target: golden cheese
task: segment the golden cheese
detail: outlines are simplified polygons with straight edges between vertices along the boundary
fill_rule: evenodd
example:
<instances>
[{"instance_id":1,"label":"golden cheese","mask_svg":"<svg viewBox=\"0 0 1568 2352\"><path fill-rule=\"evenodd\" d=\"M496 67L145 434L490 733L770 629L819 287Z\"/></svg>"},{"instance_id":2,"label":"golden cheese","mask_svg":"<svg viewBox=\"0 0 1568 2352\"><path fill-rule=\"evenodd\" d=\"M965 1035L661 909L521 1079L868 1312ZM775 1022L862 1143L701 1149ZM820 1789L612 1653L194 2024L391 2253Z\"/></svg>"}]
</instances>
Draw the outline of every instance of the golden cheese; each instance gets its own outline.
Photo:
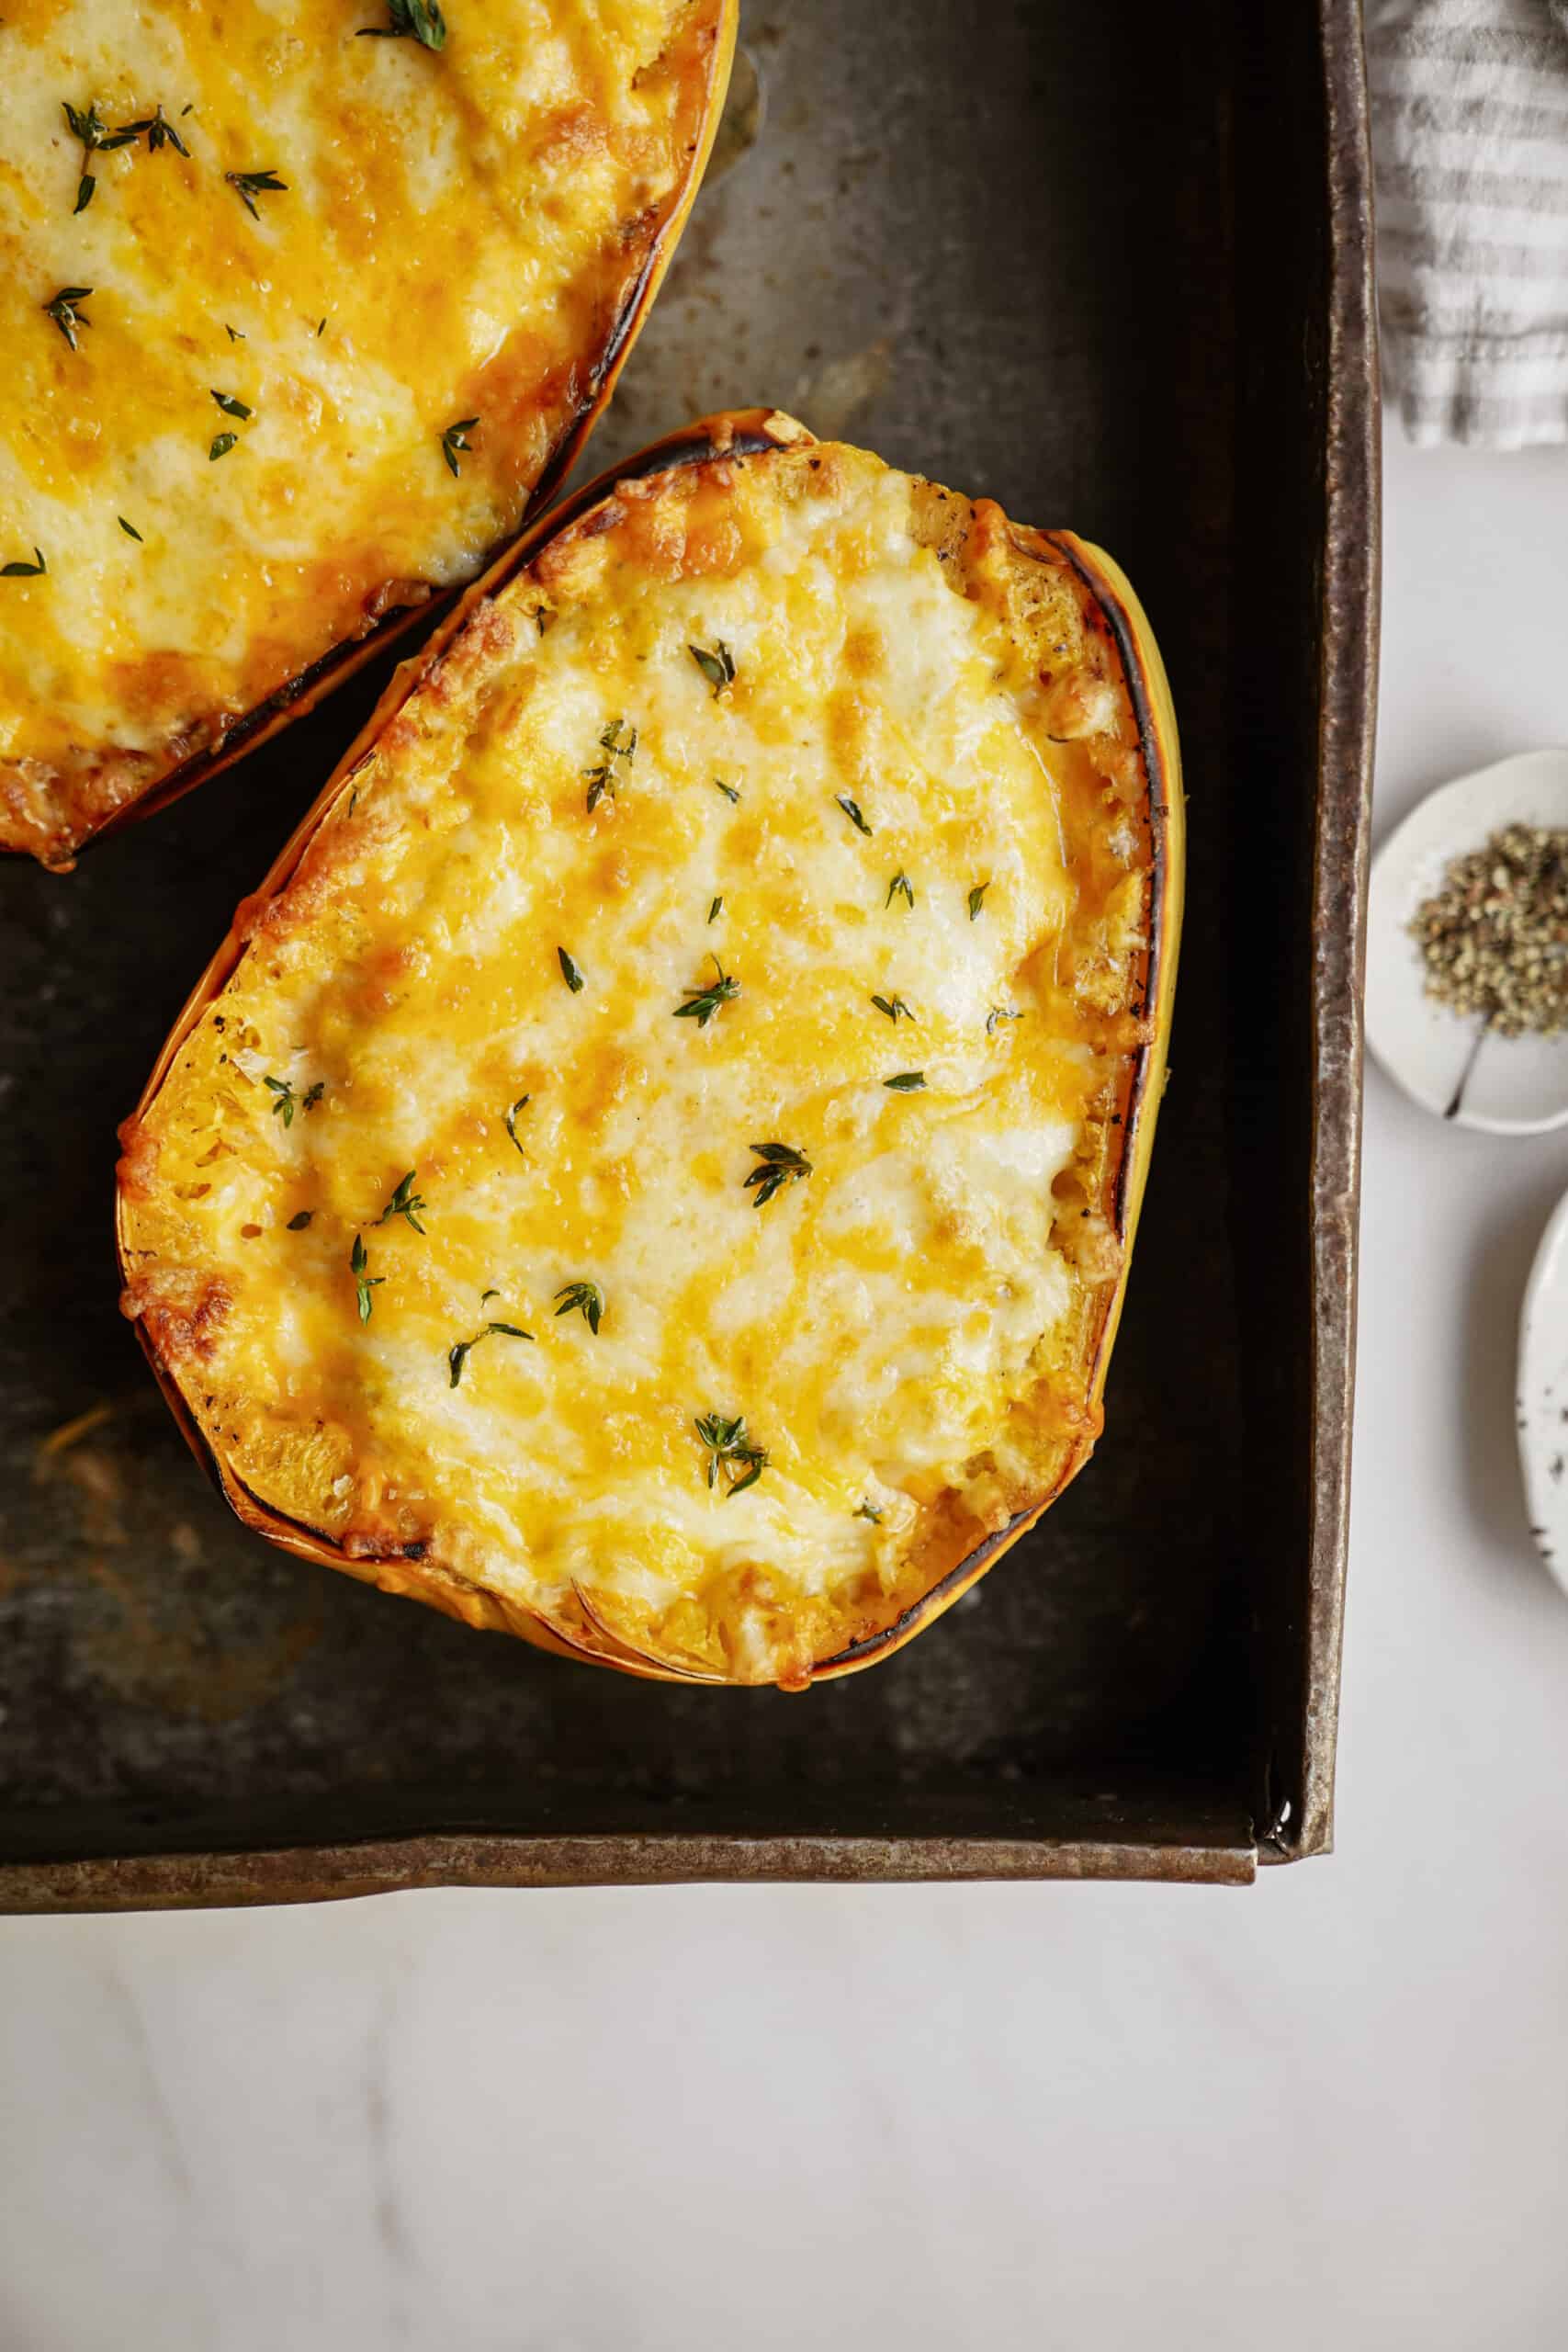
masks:
<instances>
[{"instance_id":1,"label":"golden cheese","mask_svg":"<svg viewBox=\"0 0 1568 2352\"><path fill-rule=\"evenodd\" d=\"M386 0L170 0L152 10L113 0L8 0L0 41L6 92L0 199L0 844L60 863L113 811L221 747L226 732L384 616L477 573L601 397L702 160L727 72L732 0L450 0L439 51L411 37L359 38L395 22Z\"/></svg>"},{"instance_id":2,"label":"golden cheese","mask_svg":"<svg viewBox=\"0 0 1568 2352\"><path fill-rule=\"evenodd\" d=\"M799 1683L854 1644L875 1643L987 1540L1043 1506L1088 1453L1135 1198L1173 963L1178 843L1155 837L1180 816L1173 773L1149 779L1150 745L1112 629L1073 548L774 418L766 436L618 485L493 591L338 784L290 878L246 911L238 967L199 1012L126 1141L121 1207L127 1306L234 1491L325 1542L331 1555L479 1621L544 1628L580 1650L714 1678Z\"/></svg>"}]
</instances>

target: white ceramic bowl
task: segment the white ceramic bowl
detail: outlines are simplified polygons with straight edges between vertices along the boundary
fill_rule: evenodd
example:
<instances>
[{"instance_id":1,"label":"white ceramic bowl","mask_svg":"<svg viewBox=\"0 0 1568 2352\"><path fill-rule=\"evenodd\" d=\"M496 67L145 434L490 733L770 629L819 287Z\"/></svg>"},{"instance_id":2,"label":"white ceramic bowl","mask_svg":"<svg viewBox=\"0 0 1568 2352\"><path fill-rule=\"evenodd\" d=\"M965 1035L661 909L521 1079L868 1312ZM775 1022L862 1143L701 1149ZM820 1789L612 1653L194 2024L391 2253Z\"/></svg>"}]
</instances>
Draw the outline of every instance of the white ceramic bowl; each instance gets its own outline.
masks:
<instances>
[{"instance_id":1,"label":"white ceramic bowl","mask_svg":"<svg viewBox=\"0 0 1568 2352\"><path fill-rule=\"evenodd\" d=\"M1568 1123L1568 1035L1508 1039L1482 1033L1481 1025L1427 997L1419 949L1407 926L1419 905L1440 888L1450 860L1480 847L1503 826L1517 821L1568 830L1568 748L1518 754L1439 787L1424 798L1377 853L1371 874L1365 1010L1368 1047L1387 1074L1425 1108L1463 1125L1500 1135L1531 1134Z\"/></svg>"},{"instance_id":2,"label":"white ceramic bowl","mask_svg":"<svg viewBox=\"0 0 1568 2352\"><path fill-rule=\"evenodd\" d=\"M1568 1198L1566 1194L1555 1210L1540 1240L1526 1290L1521 1315L1517 1397L1519 1449L1531 1532L1540 1551L1559 1583L1568 1589Z\"/></svg>"}]
</instances>

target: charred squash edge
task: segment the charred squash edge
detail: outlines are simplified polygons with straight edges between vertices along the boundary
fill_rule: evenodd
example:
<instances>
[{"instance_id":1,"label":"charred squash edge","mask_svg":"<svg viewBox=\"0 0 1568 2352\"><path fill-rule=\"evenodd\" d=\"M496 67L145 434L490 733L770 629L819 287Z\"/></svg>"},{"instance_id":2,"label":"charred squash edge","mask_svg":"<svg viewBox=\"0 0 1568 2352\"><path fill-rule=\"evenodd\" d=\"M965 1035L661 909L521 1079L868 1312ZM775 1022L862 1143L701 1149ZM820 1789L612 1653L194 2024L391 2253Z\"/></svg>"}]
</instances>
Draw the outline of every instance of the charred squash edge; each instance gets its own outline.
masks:
<instances>
[{"instance_id":1,"label":"charred squash edge","mask_svg":"<svg viewBox=\"0 0 1568 2352\"><path fill-rule=\"evenodd\" d=\"M340 684L410 630L469 592L470 581L407 605L394 605L360 634L343 639L228 727L216 745L192 754L144 791L101 818L53 856L42 856L22 844L0 842L0 857L35 858L51 872L69 873L83 848L160 811L310 712ZM537 479L517 531L482 559L474 579L483 581L527 538L607 406L671 263L705 174L727 96L738 33L739 0L719 0L703 123L678 194L596 363L588 393Z\"/></svg>"},{"instance_id":2,"label":"charred squash edge","mask_svg":"<svg viewBox=\"0 0 1568 2352\"><path fill-rule=\"evenodd\" d=\"M1093 599L1111 633L1135 722L1147 796L1151 871L1141 1007L1150 1035L1133 1057L1121 1107L1124 1144L1106 1175L1102 1208L1122 1247L1122 1265L1098 1332L1089 1404L1096 1423L1122 1309L1164 1081L1182 904L1184 817L1175 715L1162 663L1145 616L1125 576L1110 557L1072 533L1009 526L1018 549L1067 561ZM375 749L386 727L434 668L479 605L495 594L552 539L612 494L617 483L682 465L798 446L816 437L781 412L759 407L699 419L613 468L529 526L468 589L416 656L400 664L369 718L235 921L174 1024L127 1126L144 1119L186 1039L247 952L241 923L288 884L315 832ZM656 1662L595 1624L596 1642L579 1644L530 1611L423 1562L423 1544L374 1557L351 1558L329 1536L263 1502L232 1471L206 1438L139 1317L136 1333L183 1435L241 1521L287 1551L434 1606L475 1628L510 1632L547 1652L615 1668L642 1679L745 1688L725 1677ZM812 1682L855 1672L897 1650L955 1603L1039 1520L1091 1455L1094 1437L1079 1438L1051 1489L987 1538L889 1625L813 1666ZM117 1193L115 1234L122 1278L131 1273L123 1193Z\"/></svg>"}]
</instances>

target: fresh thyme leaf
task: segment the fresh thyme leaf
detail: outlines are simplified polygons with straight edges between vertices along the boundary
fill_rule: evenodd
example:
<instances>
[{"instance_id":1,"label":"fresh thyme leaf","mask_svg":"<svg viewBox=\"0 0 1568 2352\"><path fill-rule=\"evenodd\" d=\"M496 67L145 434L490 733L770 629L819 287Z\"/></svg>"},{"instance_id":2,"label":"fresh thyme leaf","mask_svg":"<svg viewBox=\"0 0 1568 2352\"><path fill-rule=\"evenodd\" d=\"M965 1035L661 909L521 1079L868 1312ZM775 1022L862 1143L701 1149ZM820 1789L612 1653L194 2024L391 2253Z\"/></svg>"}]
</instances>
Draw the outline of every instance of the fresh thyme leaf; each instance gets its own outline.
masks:
<instances>
[{"instance_id":1,"label":"fresh thyme leaf","mask_svg":"<svg viewBox=\"0 0 1568 2352\"><path fill-rule=\"evenodd\" d=\"M221 411L228 414L243 421L251 420L254 411L231 394L210 389L210 395Z\"/></svg>"},{"instance_id":2,"label":"fresh thyme leaf","mask_svg":"<svg viewBox=\"0 0 1568 2352\"><path fill-rule=\"evenodd\" d=\"M517 1327L497 1321L491 1321L471 1340L457 1343L448 1351L449 1385L455 1389L459 1384L468 1354L487 1337L500 1335L532 1341L534 1335ZM486 1291L484 1297L500 1295L493 1291Z\"/></svg>"},{"instance_id":3,"label":"fresh thyme leaf","mask_svg":"<svg viewBox=\"0 0 1568 2352\"><path fill-rule=\"evenodd\" d=\"M884 1517L882 1510L873 1505L868 1501L863 1501L853 1516L881 1524Z\"/></svg>"},{"instance_id":4,"label":"fresh thyme leaf","mask_svg":"<svg viewBox=\"0 0 1568 2352\"><path fill-rule=\"evenodd\" d=\"M209 461L214 461L228 454L238 445L238 435L232 432L227 431L218 435L209 447Z\"/></svg>"},{"instance_id":5,"label":"fresh thyme leaf","mask_svg":"<svg viewBox=\"0 0 1568 2352\"><path fill-rule=\"evenodd\" d=\"M716 698L721 695L733 682L738 673L731 650L723 640L716 640L713 651L689 642L688 650L702 673L712 687Z\"/></svg>"},{"instance_id":6,"label":"fresh thyme leaf","mask_svg":"<svg viewBox=\"0 0 1568 2352\"><path fill-rule=\"evenodd\" d=\"M146 136L149 153L156 153L165 144L172 145L178 153L188 158L189 152L175 127L166 120L160 103L152 116L121 127L129 141Z\"/></svg>"},{"instance_id":7,"label":"fresh thyme leaf","mask_svg":"<svg viewBox=\"0 0 1568 2352\"><path fill-rule=\"evenodd\" d=\"M604 1310L603 1295L596 1284L588 1281L580 1281L566 1284L555 1294L556 1299L565 1302L556 1307L557 1318L572 1311L581 1311L592 1334L597 1335Z\"/></svg>"},{"instance_id":8,"label":"fresh thyme leaf","mask_svg":"<svg viewBox=\"0 0 1568 2352\"><path fill-rule=\"evenodd\" d=\"M712 956L717 976L716 982L706 989L695 989L682 1005L675 1009L674 1017L695 1018L699 1029L705 1027L723 1003L732 1001L740 994L740 983L726 974L716 956Z\"/></svg>"},{"instance_id":9,"label":"fresh thyme leaf","mask_svg":"<svg viewBox=\"0 0 1568 2352\"><path fill-rule=\"evenodd\" d=\"M723 903L722 896L716 896L710 905L707 919L709 925L716 919L722 909Z\"/></svg>"},{"instance_id":10,"label":"fresh thyme leaf","mask_svg":"<svg viewBox=\"0 0 1568 2352\"><path fill-rule=\"evenodd\" d=\"M299 1212L288 1221L287 1229L292 1232L303 1231L310 1225L314 1213L310 1210L303 1210Z\"/></svg>"},{"instance_id":11,"label":"fresh thyme leaf","mask_svg":"<svg viewBox=\"0 0 1568 2352\"><path fill-rule=\"evenodd\" d=\"M836 798L837 804L849 818L855 828L862 834L870 838L873 830L866 821L860 808L852 798L846 795L838 795Z\"/></svg>"},{"instance_id":12,"label":"fresh thyme leaf","mask_svg":"<svg viewBox=\"0 0 1568 2352\"><path fill-rule=\"evenodd\" d=\"M369 1277L367 1272L368 1260L361 1237L355 1234L351 1255L351 1270L355 1278L358 1317L362 1324L367 1324L371 1316L373 1303L369 1295L373 1288L384 1284L385 1277Z\"/></svg>"},{"instance_id":13,"label":"fresh thyme leaf","mask_svg":"<svg viewBox=\"0 0 1568 2352\"><path fill-rule=\"evenodd\" d=\"M563 947L558 947L558 956L561 971L569 988L574 993L580 992L584 985L583 975L569 952Z\"/></svg>"},{"instance_id":14,"label":"fresh thyme leaf","mask_svg":"<svg viewBox=\"0 0 1568 2352\"><path fill-rule=\"evenodd\" d=\"M85 172L79 179L76 199L73 209L73 216L78 215L86 209L91 200L96 188L96 179L93 175Z\"/></svg>"},{"instance_id":15,"label":"fresh thyme leaf","mask_svg":"<svg viewBox=\"0 0 1568 2352\"><path fill-rule=\"evenodd\" d=\"M912 884L905 872L901 868L890 881L884 907L890 907L895 895L903 895L908 908L912 910L915 900Z\"/></svg>"},{"instance_id":16,"label":"fresh thyme leaf","mask_svg":"<svg viewBox=\"0 0 1568 2352\"><path fill-rule=\"evenodd\" d=\"M994 1007L988 1012L986 1026L987 1035L993 1035L997 1027L1003 1023L1019 1021L1023 1017L1021 1012L1009 1008Z\"/></svg>"},{"instance_id":17,"label":"fresh thyme leaf","mask_svg":"<svg viewBox=\"0 0 1568 2352\"><path fill-rule=\"evenodd\" d=\"M760 1163L744 1179L745 1189L756 1188L755 1206L760 1208L767 1204L781 1188L809 1176L813 1171L813 1164L795 1148L779 1143L751 1144L750 1148L758 1156Z\"/></svg>"},{"instance_id":18,"label":"fresh thyme leaf","mask_svg":"<svg viewBox=\"0 0 1568 2352\"><path fill-rule=\"evenodd\" d=\"M526 1154L517 1136L515 1125L516 1114L531 1101L531 1095L526 1093L512 1104L505 1114L504 1122L507 1132L520 1156L526 1158Z\"/></svg>"},{"instance_id":19,"label":"fresh thyme leaf","mask_svg":"<svg viewBox=\"0 0 1568 2352\"><path fill-rule=\"evenodd\" d=\"M312 1109L321 1100L324 1092L324 1081L316 1081L307 1091L302 1099L302 1106L307 1110Z\"/></svg>"},{"instance_id":20,"label":"fresh thyme leaf","mask_svg":"<svg viewBox=\"0 0 1568 2352\"><path fill-rule=\"evenodd\" d=\"M77 306L91 296L93 288L89 287L69 286L61 289L51 300L40 306L46 314L57 326L73 352L78 349L76 330L80 327L90 327L92 322Z\"/></svg>"},{"instance_id":21,"label":"fresh thyme leaf","mask_svg":"<svg viewBox=\"0 0 1568 2352\"><path fill-rule=\"evenodd\" d=\"M446 464L455 478L460 476L457 452L469 452L472 447L468 435L480 421L477 415L455 421L441 435L441 448Z\"/></svg>"},{"instance_id":22,"label":"fresh thyme leaf","mask_svg":"<svg viewBox=\"0 0 1568 2352\"><path fill-rule=\"evenodd\" d=\"M226 323L225 332L231 342L248 339L243 332L236 329Z\"/></svg>"},{"instance_id":23,"label":"fresh thyme leaf","mask_svg":"<svg viewBox=\"0 0 1568 2352\"><path fill-rule=\"evenodd\" d=\"M595 766L581 772L590 784L585 805L591 814L605 794L615 797L614 763L616 759L630 760L637 750L637 731L634 726L624 741L620 731L625 722L618 718L607 724L598 741L607 756Z\"/></svg>"},{"instance_id":24,"label":"fresh thyme leaf","mask_svg":"<svg viewBox=\"0 0 1568 2352\"><path fill-rule=\"evenodd\" d=\"M969 918L971 922L976 919L981 911L985 895L990 886L989 883L976 885L970 889L967 899Z\"/></svg>"},{"instance_id":25,"label":"fresh thyme leaf","mask_svg":"<svg viewBox=\"0 0 1568 2352\"><path fill-rule=\"evenodd\" d=\"M915 1019L907 1002L898 995L889 998L874 993L870 1000L874 1007L896 1023L900 1017Z\"/></svg>"},{"instance_id":26,"label":"fresh thyme leaf","mask_svg":"<svg viewBox=\"0 0 1568 2352\"><path fill-rule=\"evenodd\" d=\"M48 568L41 548L35 546L34 554L36 560L30 563L21 560L14 560L0 567L0 577L32 577L46 574Z\"/></svg>"},{"instance_id":27,"label":"fresh thyme leaf","mask_svg":"<svg viewBox=\"0 0 1568 2352\"><path fill-rule=\"evenodd\" d=\"M142 542L142 535L124 516L117 516L117 521L123 533L138 542Z\"/></svg>"},{"instance_id":28,"label":"fresh thyme leaf","mask_svg":"<svg viewBox=\"0 0 1568 2352\"><path fill-rule=\"evenodd\" d=\"M494 1287L488 1287L481 1292L479 1303L484 1304L489 1298L501 1295L500 1290Z\"/></svg>"},{"instance_id":29,"label":"fresh thyme leaf","mask_svg":"<svg viewBox=\"0 0 1568 2352\"><path fill-rule=\"evenodd\" d=\"M259 220L260 213L254 198L260 193L287 192L288 184L282 181L275 169L269 167L264 170L246 172L227 172L224 175L227 182L234 187L251 216Z\"/></svg>"},{"instance_id":30,"label":"fresh thyme leaf","mask_svg":"<svg viewBox=\"0 0 1568 2352\"><path fill-rule=\"evenodd\" d=\"M315 332L315 339L320 339L323 334L328 320L324 314L318 323Z\"/></svg>"},{"instance_id":31,"label":"fresh thyme leaf","mask_svg":"<svg viewBox=\"0 0 1568 2352\"><path fill-rule=\"evenodd\" d=\"M909 1092L925 1090L926 1080L923 1071L911 1071L898 1074L885 1080L883 1085L889 1090L903 1092Z\"/></svg>"},{"instance_id":32,"label":"fresh thyme leaf","mask_svg":"<svg viewBox=\"0 0 1568 2352\"><path fill-rule=\"evenodd\" d=\"M400 1216L417 1234L425 1235L426 1229L419 1220L419 1212L429 1213L423 1198L412 1190L417 1170L410 1170L399 1182L376 1224L382 1225Z\"/></svg>"},{"instance_id":33,"label":"fresh thyme leaf","mask_svg":"<svg viewBox=\"0 0 1568 2352\"><path fill-rule=\"evenodd\" d=\"M445 47L447 32L442 10L435 0L387 0L389 23L386 27L361 28L356 37L390 38L412 37L428 49L438 51Z\"/></svg>"},{"instance_id":34,"label":"fresh thyme leaf","mask_svg":"<svg viewBox=\"0 0 1568 2352\"><path fill-rule=\"evenodd\" d=\"M739 789L716 777L713 779L716 787L733 804L738 804L741 797Z\"/></svg>"},{"instance_id":35,"label":"fresh thyme leaf","mask_svg":"<svg viewBox=\"0 0 1568 2352\"><path fill-rule=\"evenodd\" d=\"M711 1491L716 1485L721 1464L728 1479L727 1500L754 1484L770 1460L768 1452L750 1443L744 1415L729 1418L712 1412L693 1418L700 1439L707 1452L706 1482Z\"/></svg>"}]
</instances>

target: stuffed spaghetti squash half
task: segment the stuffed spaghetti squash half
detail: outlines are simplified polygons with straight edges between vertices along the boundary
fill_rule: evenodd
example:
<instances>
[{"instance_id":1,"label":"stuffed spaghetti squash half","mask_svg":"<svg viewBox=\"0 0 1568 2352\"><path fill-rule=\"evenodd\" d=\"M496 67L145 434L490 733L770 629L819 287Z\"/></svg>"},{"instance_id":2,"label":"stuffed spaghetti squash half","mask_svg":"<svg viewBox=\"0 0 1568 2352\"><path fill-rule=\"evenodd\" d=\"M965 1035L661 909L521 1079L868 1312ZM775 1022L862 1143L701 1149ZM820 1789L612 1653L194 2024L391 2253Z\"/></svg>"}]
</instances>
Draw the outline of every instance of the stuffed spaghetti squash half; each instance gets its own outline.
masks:
<instances>
[{"instance_id":1,"label":"stuffed spaghetti squash half","mask_svg":"<svg viewBox=\"0 0 1568 2352\"><path fill-rule=\"evenodd\" d=\"M300 710L436 594L474 579L564 469L612 388L699 182L728 83L737 0L169 0L151 10L116 0L6 0L0 191L0 846L63 868L91 836L186 789Z\"/></svg>"},{"instance_id":2,"label":"stuffed spaghetti squash half","mask_svg":"<svg viewBox=\"0 0 1568 2352\"><path fill-rule=\"evenodd\" d=\"M484 1625L640 1674L798 1688L880 1657L950 1604L1064 1487L1092 1450L1162 1082L1181 893L1181 807L1175 734L1157 654L1127 582L1098 551L755 411L705 421L584 493L511 553L399 681L197 987L124 1135L118 1204L125 1306L185 1427L242 1517L283 1545Z\"/></svg>"}]
</instances>

